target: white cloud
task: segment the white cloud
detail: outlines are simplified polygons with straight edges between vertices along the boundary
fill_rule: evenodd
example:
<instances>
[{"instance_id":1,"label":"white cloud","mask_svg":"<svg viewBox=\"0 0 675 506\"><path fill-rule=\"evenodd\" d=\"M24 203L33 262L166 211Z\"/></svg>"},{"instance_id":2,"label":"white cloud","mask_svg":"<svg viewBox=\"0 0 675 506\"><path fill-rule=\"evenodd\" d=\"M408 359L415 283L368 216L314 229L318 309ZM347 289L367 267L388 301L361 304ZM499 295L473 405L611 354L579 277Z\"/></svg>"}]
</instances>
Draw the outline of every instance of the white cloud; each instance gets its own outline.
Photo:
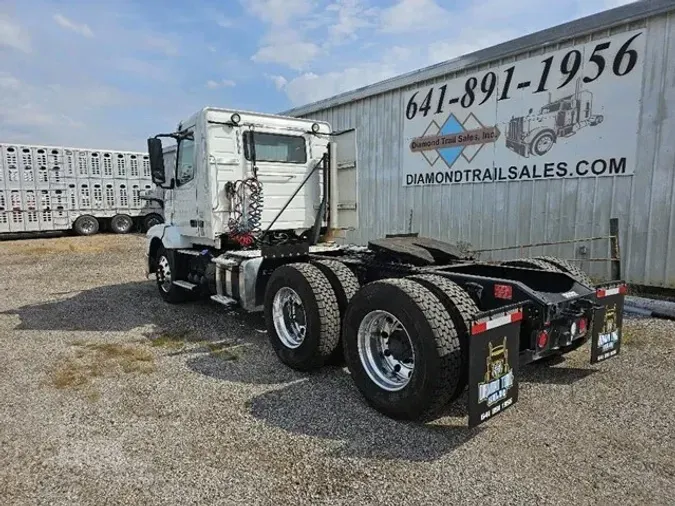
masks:
<instances>
[{"instance_id":1,"label":"white cloud","mask_svg":"<svg viewBox=\"0 0 675 506\"><path fill-rule=\"evenodd\" d=\"M327 23L331 37L331 42L335 44L353 40L357 38L357 32L363 29L375 26L376 22L376 17L379 13L377 8L367 7L362 0L337 0L326 8L326 12L335 13L335 19Z\"/></svg>"},{"instance_id":2,"label":"white cloud","mask_svg":"<svg viewBox=\"0 0 675 506\"><path fill-rule=\"evenodd\" d=\"M31 52L31 40L29 36L18 23L13 20L6 14L0 13L0 47L3 46L29 53Z\"/></svg>"},{"instance_id":3,"label":"white cloud","mask_svg":"<svg viewBox=\"0 0 675 506\"><path fill-rule=\"evenodd\" d=\"M57 24L64 28L72 31L86 37L90 38L94 36L93 32L87 24L80 24L76 23L71 20L60 14L55 14L53 17Z\"/></svg>"},{"instance_id":4,"label":"white cloud","mask_svg":"<svg viewBox=\"0 0 675 506\"><path fill-rule=\"evenodd\" d=\"M309 42L296 42L282 46L278 45L270 45L261 47L253 56L252 60L257 63L273 63L283 65L295 70L301 70L319 54L320 49L316 44Z\"/></svg>"},{"instance_id":5,"label":"white cloud","mask_svg":"<svg viewBox=\"0 0 675 506\"><path fill-rule=\"evenodd\" d=\"M174 43L168 39L160 36L155 35L151 36L149 35L145 37L145 43L149 48L154 49L168 56L177 56L179 53L178 49Z\"/></svg>"},{"instance_id":6,"label":"white cloud","mask_svg":"<svg viewBox=\"0 0 675 506\"><path fill-rule=\"evenodd\" d=\"M244 7L252 14L264 22L273 25L286 25L295 18L307 15L312 12L315 5L315 0L240 0Z\"/></svg>"},{"instance_id":7,"label":"white cloud","mask_svg":"<svg viewBox=\"0 0 675 506\"><path fill-rule=\"evenodd\" d=\"M218 81L212 80L208 80L206 83L206 87L210 89L216 89L228 87L232 87L236 86L236 85L235 81L227 79L225 79Z\"/></svg>"},{"instance_id":8,"label":"white cloud","mask_svg":"<svg viewBox=\"0 0 675 506\"><path fill-rule=\"evenodd\" d=\"M280 91L284 89L288 83L287 79L284 77L280 75L266 75L266 77L272 81L275 85L276 89Z\"/></svg>"},{"instance_id":9,"label":"white cloud","mask_svg":"<svg viewBox=\"0 0 675 506\"><path fill-rule=\"evenodd\" d=\"M449 24L453 22L451 14L437 4L435 0L400 0L397 4L384 10L381 16L381 28L384 33L397 33L418 32L421 30L428 30L445 24Z\"/></svg>"}]
</instances>

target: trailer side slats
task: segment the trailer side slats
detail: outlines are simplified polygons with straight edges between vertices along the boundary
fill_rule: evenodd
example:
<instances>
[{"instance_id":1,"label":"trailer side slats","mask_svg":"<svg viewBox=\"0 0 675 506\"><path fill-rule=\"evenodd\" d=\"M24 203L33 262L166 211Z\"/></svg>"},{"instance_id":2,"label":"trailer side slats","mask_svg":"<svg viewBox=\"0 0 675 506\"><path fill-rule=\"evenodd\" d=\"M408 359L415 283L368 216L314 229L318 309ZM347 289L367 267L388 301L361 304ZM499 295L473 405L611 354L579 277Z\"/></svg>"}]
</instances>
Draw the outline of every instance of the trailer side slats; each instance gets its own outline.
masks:
<instances>
[{"instance_id":1,"label":"trailer side slats","mask_svg":"<svg viewBox=\"0 0 675 506\"><path fill-rule=\"evenodd\" d=\"M52 231L69 229L79 216L89 214L98 218L108 218L121 213L136 217L162 212L158 202L141 200L141 192L146 192L154 188L151 178L148 154L141 152L81 149L59 146L26 145L0 142L0 233Z\"/></svg>"}]
</instances>

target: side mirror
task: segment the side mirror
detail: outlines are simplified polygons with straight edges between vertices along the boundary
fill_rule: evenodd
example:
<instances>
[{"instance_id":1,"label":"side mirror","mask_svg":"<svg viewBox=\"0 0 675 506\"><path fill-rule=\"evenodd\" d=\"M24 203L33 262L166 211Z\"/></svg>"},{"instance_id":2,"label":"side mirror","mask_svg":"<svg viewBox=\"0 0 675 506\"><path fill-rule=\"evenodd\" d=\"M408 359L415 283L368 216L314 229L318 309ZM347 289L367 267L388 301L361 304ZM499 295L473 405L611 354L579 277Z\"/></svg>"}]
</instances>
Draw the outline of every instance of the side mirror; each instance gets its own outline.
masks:
<instances>
[{"instance_id":1,"label":"side mirror","mask_svg":"<svg viewBox=\"0 0 675 506\"><path fill-rule=\"evenodd\" d=\"M148 138L148 151L151 170L151 177L154 184L161 185L166 182L166 178L162 142L159 138L154 137L152 138Z\"/></svg>"}]
</instances>

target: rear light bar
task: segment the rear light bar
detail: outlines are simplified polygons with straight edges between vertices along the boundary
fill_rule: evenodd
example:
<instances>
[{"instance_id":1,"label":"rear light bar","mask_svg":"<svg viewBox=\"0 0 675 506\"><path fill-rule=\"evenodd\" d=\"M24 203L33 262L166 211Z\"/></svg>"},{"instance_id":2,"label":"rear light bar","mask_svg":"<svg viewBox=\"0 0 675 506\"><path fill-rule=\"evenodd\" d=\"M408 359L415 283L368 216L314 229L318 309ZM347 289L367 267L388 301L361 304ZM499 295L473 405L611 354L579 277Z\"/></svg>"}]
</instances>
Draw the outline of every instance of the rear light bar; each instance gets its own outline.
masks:
<instances>
[{"instance_id":1,"label":"rear light bar","mask_svg":"<svg viewBox=\"0 0 675 506\"><path fill-rule=\"evenodd\" d=\"M602 298L614 295L620 294L625 295L627 292L627 286L624 284L615 287L607 289L603 288L596 289L596 295L598 298Z\"/></svg>"},{"instance_id":2,"label":"rear light bar","mask_svg":"<svg viewBox=\"0 0 675 506\"><path fill-rule=\"evenodd\" d=\"M493 319L487 319L484 321L475 323L471 328L471 335L479 334L488 330L522 320L523 318L523 312L519 308L518 310L511 312Z\"/></svg>"}]
</instances>

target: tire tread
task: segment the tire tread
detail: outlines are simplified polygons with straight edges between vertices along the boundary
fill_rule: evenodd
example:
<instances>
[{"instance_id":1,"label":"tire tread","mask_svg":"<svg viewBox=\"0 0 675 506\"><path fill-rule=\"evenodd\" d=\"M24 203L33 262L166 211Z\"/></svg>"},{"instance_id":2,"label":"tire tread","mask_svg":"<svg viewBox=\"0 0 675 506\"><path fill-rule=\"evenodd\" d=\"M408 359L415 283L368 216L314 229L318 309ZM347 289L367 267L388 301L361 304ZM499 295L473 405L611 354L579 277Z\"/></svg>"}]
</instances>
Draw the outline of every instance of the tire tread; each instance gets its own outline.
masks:
<instances>
[{"instance_id":1,"label":"tire tread","mask_svg":"<svg viewBox=\"0 0 675 506\"><path fill-rule=\"evenodd\" d=\"M446 315L446 309L440 301L432 292L417 281L407 278L398 278L394 279L387 279L374 282L396 286L406 294L417 306L424 315L431 328L440 363L440 376L433 388L430 401L420 418L428 420L436 417L451 400L454 388L447 388L460 380L461 358L459 338L453 323Z\"/></svg>"}]
</instances>

